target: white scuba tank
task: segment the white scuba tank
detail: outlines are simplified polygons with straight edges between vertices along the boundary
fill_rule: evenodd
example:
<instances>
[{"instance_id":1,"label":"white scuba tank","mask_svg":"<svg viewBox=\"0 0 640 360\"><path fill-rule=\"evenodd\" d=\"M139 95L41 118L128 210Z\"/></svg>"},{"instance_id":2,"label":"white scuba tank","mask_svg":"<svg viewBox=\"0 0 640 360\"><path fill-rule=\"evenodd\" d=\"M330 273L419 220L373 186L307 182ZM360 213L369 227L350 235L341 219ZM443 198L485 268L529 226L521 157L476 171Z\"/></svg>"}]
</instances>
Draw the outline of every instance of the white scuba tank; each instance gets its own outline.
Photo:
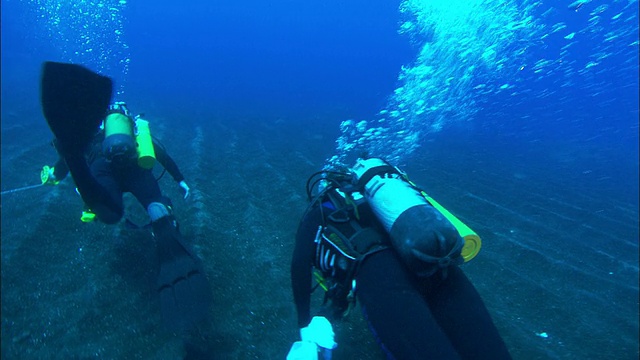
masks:
<instances>
[{"instance_id":1,"label":"white scuba tank","mask_svg":"<svg viewBox=\"0 0 640 360\"><path fill-rule=\"evenodd\" d=\"M357 187L362 188L365 196L376 216L390 236L393 246L407 265L419 275L427 277L440 268L444 268L454 262L461 262L460 253L464 243L455 227L436 209L432 206L418 190L405 180L401 171L378 158L358 159L353 169L356 179Z\"/></svg>"}]
</instances>

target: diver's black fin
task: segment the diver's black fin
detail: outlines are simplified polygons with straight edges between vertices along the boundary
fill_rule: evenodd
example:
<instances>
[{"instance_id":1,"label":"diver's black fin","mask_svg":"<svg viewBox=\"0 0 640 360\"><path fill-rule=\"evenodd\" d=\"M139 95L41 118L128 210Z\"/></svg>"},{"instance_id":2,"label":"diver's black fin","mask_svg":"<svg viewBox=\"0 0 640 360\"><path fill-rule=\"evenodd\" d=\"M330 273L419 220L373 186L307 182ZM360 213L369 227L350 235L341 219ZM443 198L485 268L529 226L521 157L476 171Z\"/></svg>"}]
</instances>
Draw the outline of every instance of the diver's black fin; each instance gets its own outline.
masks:
<instances>
[{"instance_id":1,"label":"diver's black fin","mask_svg":"<svg viewBox=\"0 0 640 360\"><path fill-rule=\"evenodd\" d=\"M189 256L183 255L161 264L158 280L158 290L163 318L166 325L170 330L177 332L189 331L196 325L207 318L211 297L209 284L200 266Z\"/></svg>"},{"instance_id":2,"label":"diver's black fin","mask_svg":"<svg viewBox=\"0 0 640 360\"><path fill-rule=\"evenodd\" d=\"M186 248L180 234L171 223L171 217L165 217L153 222L154 231L157 242L160 266L157 282L162 314L165 324L169 330L176 332L185 332L191 330L200 322L204 321L208 316L211 300L211 288L200 263L196 256Z\"/></svg>"},{"instance_id":3,"label":"diver's black fin","mask_svg":"<svg viewBox=\"0 0 640 360\"><path fill-rule=\"evenodd\" d=\"M63 152L76 154L84 151L95 135L107 111L112 94L112 82L110 78L99 75L80 65L52 62L45 62L42 67L41 82L41 101L43 113Z\"/></svg>"}]
</instances>

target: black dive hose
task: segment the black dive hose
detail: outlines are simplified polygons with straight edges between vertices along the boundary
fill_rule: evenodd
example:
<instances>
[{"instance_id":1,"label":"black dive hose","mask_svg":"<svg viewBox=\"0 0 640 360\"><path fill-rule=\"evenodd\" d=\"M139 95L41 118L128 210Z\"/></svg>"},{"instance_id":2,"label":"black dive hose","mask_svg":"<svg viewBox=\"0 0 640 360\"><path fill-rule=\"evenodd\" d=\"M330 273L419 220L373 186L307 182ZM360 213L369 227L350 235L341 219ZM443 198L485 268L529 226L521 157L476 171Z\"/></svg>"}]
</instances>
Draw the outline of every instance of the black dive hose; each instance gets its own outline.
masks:
<instances>
[{"instance_id":1,"label":"black dive hose","mask_svg":"<svg viewBox=\"0 0 640 360\"><path fill-rule=\"evenodd\" d=\"M339 180L351 180L351 174L342 172L324 170L313 173L308 179L306 183L306 189L308 200L311 201L312 197L311 193L313 189L320 181L325 180L330 182L337 187L341 186ZM317 179L312 183L312 180L319 175L323 175ZM326 176L328 175L334 175L335 178Z\"/></svg>"}]
</instances>

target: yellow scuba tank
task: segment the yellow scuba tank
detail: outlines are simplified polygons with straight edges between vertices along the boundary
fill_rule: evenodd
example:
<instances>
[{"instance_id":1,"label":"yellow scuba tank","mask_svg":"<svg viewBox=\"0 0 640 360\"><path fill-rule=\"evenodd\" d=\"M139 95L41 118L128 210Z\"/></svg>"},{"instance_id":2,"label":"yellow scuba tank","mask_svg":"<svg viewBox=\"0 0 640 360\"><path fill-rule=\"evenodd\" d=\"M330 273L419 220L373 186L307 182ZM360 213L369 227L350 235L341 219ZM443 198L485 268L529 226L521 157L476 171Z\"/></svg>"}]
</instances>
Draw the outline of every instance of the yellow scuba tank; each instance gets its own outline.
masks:
<instances>
[{"instance_id":1,"label":"yellow scuba tank","mask_svg":"<svg viewBox=\"0 0 640 360\"><path fill-rule=\"evenodd\" d=\"M137 150L138 154L138 165L145 169L152 169L156 160L154 147L150 131L149 122L137 116L135 121Z\"/></svg>"},{"instance_id":2,"label":"yellow scuba tank","mask_svg":"<svg viewBox=\"0 0 640 360\"><path fill-rule=\"evenodd\" d=\"M436 202L430 203L423 193L407 180L403 172L380 159L373 158L369 159L358 159L352 170L355 176L356 187L362 190L374 213L390 236L392 244L407 266L419 275L428 276L451 263L461 262L473 258L479 249L479 237L476 245L463 252L465 241L457 227L462 223Z\"/></svg>"},{"instance_id":3,"label":"yellow scuba tank","mask_svg":"<svg viewBox=\"0 0 640 360\"><path fill-rule=\"evenodd\" d=\"M104 124L105 138L114 135L120 135L118 134L127 135L133 138L133 123L130 117L122 113L118 112L111 112L106 118Z\"/></svg>"},{"instance_id":4,"label":"yellow scuba tank","mask_svg":"<svg viewBox=\"0 0 640 360\"><path fill-rule=\"evenodd\" d=\"M145 169L152 169L155 163L155 153L153 143L150 132L149 123L139 115L133 118L124 102L115 102L110 108L107 116L104 122L104 132L105 138L103 142L103 152L108 161L118 164L125 165L137 160L137 165Z\"/></svg>"},{"instance_id":5,"label":"yellow scuba tank","mask_svg":"<svg viewBox=\"0 0 640 360\"><path fill-rule=\"evenodd\" d=\"M120 164L125 164L130 160L135 159L137 151L134 139L133 129L134 125L132 118L128 116L118 108L110 111L104 121L104 140L102 146L103 153L109 162Z\"/></svg>"}]
</instances>

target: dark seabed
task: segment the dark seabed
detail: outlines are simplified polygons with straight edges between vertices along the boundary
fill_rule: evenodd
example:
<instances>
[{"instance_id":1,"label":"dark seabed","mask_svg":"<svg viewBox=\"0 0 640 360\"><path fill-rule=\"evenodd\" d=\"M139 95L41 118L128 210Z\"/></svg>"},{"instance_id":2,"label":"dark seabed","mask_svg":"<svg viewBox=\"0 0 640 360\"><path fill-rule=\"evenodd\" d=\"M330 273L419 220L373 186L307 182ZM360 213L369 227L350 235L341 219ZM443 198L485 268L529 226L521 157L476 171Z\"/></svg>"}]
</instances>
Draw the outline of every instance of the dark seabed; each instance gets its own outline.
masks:
<instances>
[{"instance_id":1,"label":"dark seabed","mask_svg":"<svg viewBox=\"0 0 640 360\"><path fill-rule=\"evenodd\" d=\"M515 359L582 358L633 359L637 354L638 323L637 312L637 208L630 202L575 184L568 174L548 174L539 158L549 154L516 154L522 162L515 162L498 145L480 150L473 143L453 141L431 144L422 153L420 164L406 167L411 176L483 236L484 244L481 255L463 267L486 301ZM215 290L211 324L192 337L193 347L221 359L284 358L297 332L289 282L289 263L295 228L306 203L303 185L307 175L319 168L331 146L331 134L316 133L285 120L237 119L232 122L212 117L207 125L182 126L169 130L160 119L156 131L184 172L193 189L192 199L185 201L169 176L160 181L165 193L173 199L182 230L205 260L206 270ZM154 241L147 231L79 222L81 203L69 180L55 187L43 187L5 195L2 199L2 358L180 358L184 351L180 340L162 330L154 287ZM16 126L3 132L3 162L3 189L15 188L36 182L41 160L54 154L45 139L47 130ZM334 354L336 358L383 359L358 311L335 328L340 344ZM131 219L138 223L146 222L143 210L129 197ZM476 151L459 151L463 145ZM173 120L189 115L182 111Z\"/></svg>"}]
</instances>

